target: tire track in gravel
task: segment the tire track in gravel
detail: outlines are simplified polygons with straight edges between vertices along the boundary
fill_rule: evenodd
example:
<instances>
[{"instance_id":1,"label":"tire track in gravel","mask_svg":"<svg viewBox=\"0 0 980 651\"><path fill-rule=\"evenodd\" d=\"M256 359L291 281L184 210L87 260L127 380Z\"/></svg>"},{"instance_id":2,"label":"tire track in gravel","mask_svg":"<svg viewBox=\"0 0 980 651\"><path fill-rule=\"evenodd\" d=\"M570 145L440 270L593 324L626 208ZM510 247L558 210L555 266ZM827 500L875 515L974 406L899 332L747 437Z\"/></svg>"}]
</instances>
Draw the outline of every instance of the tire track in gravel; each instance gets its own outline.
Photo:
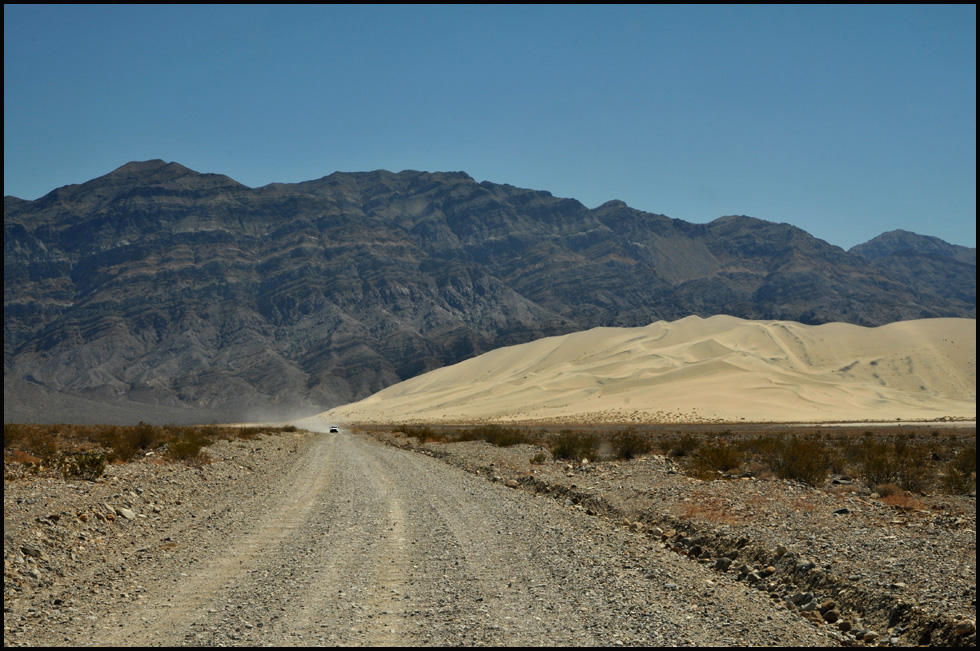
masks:
<instances>
[{"instance_id":1,"label":"tire track in gravel","mask_svg":"<svg viewBox=\"0 0 980 651\"><path fill-rule=\"evenodd\" d=\"M379 450L364 449L364 441L347 435L329 435L335 437L335 454L330 458L333 491L313 516L311 528L318 540L312 541L319 553L314 556L316 580L306 586L299 600L302 604L287 620L292 630L307 632L298 642L311 639L382 646L398 644L400 634L399 617L390 610L391 595L403 593L407 580L408 550L408 533L402 500L391 476L380 468L375 456Z\"/></svg>"},{"instance_id":2,"label":"tire track in gravel","mask_svg":"<svg viewBox=\"0 0 980 651\"><path fill-rule=\"evenodd\" d=\"M124 644L146 636L148 631L153 637L172 635L176 631L186 629L186 623L199 621L220 592L227 589L279 544L302 529L306 518L330 482L330 473L322 470L325 460L330 457L332 445L316 445L311 447L310 454L282 478L278 491L284 495L277 503L264 507L266 512L253 519L253 528L236 540L229 540L227 550L202 570L180 582L172 594L153 601L139 613L135 613L105 640L106 645ZM258 505L246 505L254 509Z\"/></svg>"},{"instance_id":3,"label":"tire track in gravel","mask_svg":"<svg viewBox=\"0 0 980 651\"><path fill-rule=\"evenodd\" d=\"M568 612L581 608L572 595L557 596L546 589L554 586L553 577L547 572L548 562L531 554L530 538L539 534L536 526L508 508L517 495L500 486L488 487L483 479L462 475L449 478L456 486L456 491L443 490L427 491L419 501L428 512L423 517L448 533L454 550L452 571L457 575L457 618L467 619L484 630L485 639L480 643L507 644L516 630L526 639L557 643L599 644L598 640L583 634L556 637L552 622L540 616L550 611ZM407 460L415 475L429 480L445 471L445 464L424 456L414 455ZM491 504L477 494L489 490L503 491Z\"/></svg>"},{"instance_id":4,"label":"tire track in gravel","mask_svg":"<svg viewBox=\"0 0 980 651\"><path fill-rule=\"evenodd\" d=\"M725 643L744 642L759 644L778 641L774 632L794 628L781 643L827 644L829 637L798 629L788 616L767 617L772 611L763 596L747 593L743 586L701 588L710 573L677 560L643 540L583 514L467 473L439 461L355 435L321 435L305 445L294 466L237 507L249 517L220 521L223 550L206 554L207 566L193 574L164 581L147 595L146 605L124 616L120 628L94 644L197 645L469 646L531 644L543 645L682 644L697 639ZM206 538L188 527L189 549ZM177 566L183 573L204 563L187 564L190 554ZM753 633L742 622L773 631ZM731 637L724 628L738 625L738 636Z\"/></svg>"}]
</instances>

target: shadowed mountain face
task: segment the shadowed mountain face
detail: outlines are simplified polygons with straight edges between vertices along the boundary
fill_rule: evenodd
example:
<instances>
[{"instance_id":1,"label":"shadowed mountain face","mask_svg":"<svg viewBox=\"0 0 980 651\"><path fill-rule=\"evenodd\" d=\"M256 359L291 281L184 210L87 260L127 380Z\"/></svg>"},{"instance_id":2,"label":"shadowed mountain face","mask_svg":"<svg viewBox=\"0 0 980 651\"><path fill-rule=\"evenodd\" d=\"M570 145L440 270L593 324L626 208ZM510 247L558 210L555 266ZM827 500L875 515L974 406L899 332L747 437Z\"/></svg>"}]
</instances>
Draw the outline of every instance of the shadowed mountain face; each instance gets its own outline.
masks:
<instances>
[{"instance_id":1,"label":"shadowed mountain face","mask_svg":"<svg viewBox=\"0 0 980 651\"><path fill-rule=\"evenodd\" d=\"M882 274L902 284L920 297L919 301L926 304L946 301L950 305L976 305L976 249L953 245L934 237L920 235L906 231L897 230L880 235L866 243L852 248L849 252L860 255L869 260L874 268Z\"/></svg>"},{"instance_id":2,"label":"shadowed mountain face","mask_svg":"<svg viewBox=\"0 0 980 651\"><path fill-rule=\"evenodd\" d=\"M313 412L361 398L398 381L502 346L602 325L639 326L655 321L723 313L745 318L880 325L891 321L944 316L976 316L976 251L909 234L956 250L956 256L886 245L848 253L790 226L744 217L725 217L703 226L635 210L616 200L594 209L542 192L477 181L462 173L384 172L337 174L313 181L248 188L223 175L197 173L172 162L131 163L87 183L61 188L34 202L5 197L4 420L96 422L148 420L171 422L282 417Z\"/></svg>"}]
</instances>

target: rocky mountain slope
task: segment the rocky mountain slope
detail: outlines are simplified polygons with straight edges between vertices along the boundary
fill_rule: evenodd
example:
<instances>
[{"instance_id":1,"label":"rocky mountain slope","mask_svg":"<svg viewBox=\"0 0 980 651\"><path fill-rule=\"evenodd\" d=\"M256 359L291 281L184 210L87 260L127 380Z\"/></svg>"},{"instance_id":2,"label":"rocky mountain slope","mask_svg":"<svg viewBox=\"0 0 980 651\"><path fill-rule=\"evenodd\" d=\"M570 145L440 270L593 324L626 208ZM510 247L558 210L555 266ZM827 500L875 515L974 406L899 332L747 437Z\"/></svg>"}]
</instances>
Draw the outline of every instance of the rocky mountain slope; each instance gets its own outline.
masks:
<instances>
[{"instance_id":1,"label":"rocky mountain slope","mask_svg":"<svg viewBox=\"0 0 980 651\"><path fill-rule=\"evenodd\" d=\"M203 174L159 160L131 163L85 184L62 187L35 201L4 197L4 420L99 422L148 420L177 422L280 417L314 412L360 398L399 381L498 347L602 325L635 326L691 315L728 314L744 318L878 325L902 319L976 315L976 255L942 256L931 250L880 246L848 253L789 225L735 216L700 225L643 212L614 200L595 209L543 192L477 181L463 173L385 172L335 174L309 182L249 188L223 175Z\"/></svg>"}]
</instances>

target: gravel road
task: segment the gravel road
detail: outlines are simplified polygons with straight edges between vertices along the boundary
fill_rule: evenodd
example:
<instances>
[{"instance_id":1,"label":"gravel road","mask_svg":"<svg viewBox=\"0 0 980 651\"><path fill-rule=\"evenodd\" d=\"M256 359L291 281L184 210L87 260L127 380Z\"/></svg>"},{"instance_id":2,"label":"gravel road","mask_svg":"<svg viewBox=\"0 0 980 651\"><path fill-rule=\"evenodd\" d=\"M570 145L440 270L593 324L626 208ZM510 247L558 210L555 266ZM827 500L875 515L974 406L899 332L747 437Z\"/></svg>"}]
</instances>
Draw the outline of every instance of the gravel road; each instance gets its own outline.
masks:
<instances>
[{"instance_id":1,"label":"gravel road","mask_svg":"<svg viewBox=\"0 0 980 651\"><path fill-rule=\"evenodd\" d=\"M345 432L338 434L298 434L281 444L274 441L222 443L204 468L175 470L139 463L100 484L60 488L5 482L5 645L698 645L825 645L839 643L831 630L804 620L747 585L671 553L651 539L582 512L485 479L434 459ZM109 524L90 519L52 522L44 513L78 513L80 501L95 508L128 497L140 515ZM39 539L43 544L36 558L26 550Z\"/></svg>"}]
</instances>

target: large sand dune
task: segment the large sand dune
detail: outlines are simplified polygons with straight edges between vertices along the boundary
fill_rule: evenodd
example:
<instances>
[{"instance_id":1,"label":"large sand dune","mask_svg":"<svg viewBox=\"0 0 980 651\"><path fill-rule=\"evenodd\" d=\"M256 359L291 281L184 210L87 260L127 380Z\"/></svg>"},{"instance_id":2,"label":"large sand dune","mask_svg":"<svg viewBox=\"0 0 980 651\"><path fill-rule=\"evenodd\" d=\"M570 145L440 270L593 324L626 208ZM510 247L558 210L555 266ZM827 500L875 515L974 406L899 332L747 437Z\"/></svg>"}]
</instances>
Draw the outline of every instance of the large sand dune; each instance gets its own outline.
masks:
<instances>
[{"instance_id":1,"label":"large sand dune","mask_svg":"<svg viewBox=\"0 0 980 651\"><path fill-rule=\"evenodd\" d=\"M976 321L971 319L935 319L901 322L872 329L841 323L812 326L780 321L749 321L723 315L708 318L690 317L674 322L658 322L642 328L600 328L505 348L396 384L360 402L336 408L319 416L324 420L350 423L455 422L664 422L753 421L792 422L929 420L939 418L976 419Z\"/></svg>"}]
</instances>

